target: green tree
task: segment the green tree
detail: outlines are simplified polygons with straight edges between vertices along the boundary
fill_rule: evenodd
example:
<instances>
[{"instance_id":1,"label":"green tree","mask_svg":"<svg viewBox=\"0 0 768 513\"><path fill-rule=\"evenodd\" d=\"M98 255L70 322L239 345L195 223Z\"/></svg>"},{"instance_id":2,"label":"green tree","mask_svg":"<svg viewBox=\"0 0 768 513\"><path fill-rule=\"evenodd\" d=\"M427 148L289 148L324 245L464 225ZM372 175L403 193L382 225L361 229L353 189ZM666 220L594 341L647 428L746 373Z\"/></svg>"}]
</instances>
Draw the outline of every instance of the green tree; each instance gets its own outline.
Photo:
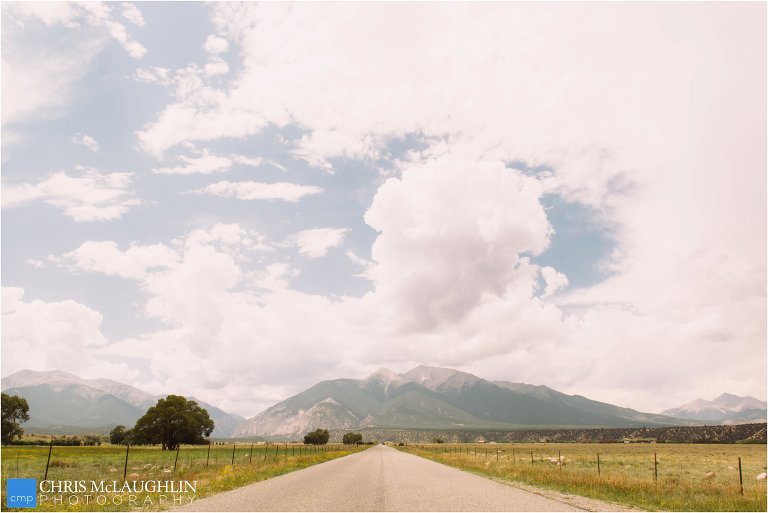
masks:
<instances>
[{"instance_id":1,"label":"green tree","mask_svg":"<svg viewBox=\"0 0 768 513\"><path fill-rule=\"evenodd\" d=\"M353 445L358 443L362 443L363 438L361 433L345 433L342 438L343 444L348 445Z\"/></svg>"},{"instance_id":2,"label":"green tree","mask_svg":"<svg viewBox=\"0 0 768 513\"><path fill-rule=\"evenodd\" d=\"M1 402L2 418L2 423L1 427L2 433L2 444L6 445L11 442L14 438L19 438L23 435L23 430L19 424L29 420L29 406L25 398L17 396L12 396L2 392Z\"/></svg>"},{"instance_id":3,"label":"green tree","mask_svg":"<svg viewBox=\"0 0 768 513\"><path fill-rule=\"evenodd\" d=\"M86 434L83 438L83 446L100 446L102 442L102 437L97 434Z\"/></svg>"},{"instance_id":4,"label":"green tree","mask_svg":"<svg viewBox=\"0 0 768 513\"><path fill-rule=\"evenodd\" d=\"M214 422L210 418L207 411L199 406L196 402L177 395L170 395L163 399L159 399L156 405L149 408L146 414L138 420L133 430L134 443L144 443L161 444L163 450L175 450L181 443L194 444L205 444L205 437L209 437L214 428Z\"/></svg>"},{"instance_id":5,"label":"green tree","mask_svg":"<svg viewBox=\"0 0 768 513\"><path fill-rule=\"evenodd\" d=\"M117 425L114 429L110 431L109 438L111 444L120 445L118 444L129 443L128 436L131 432L131 430L128 430L124 425Z\"/></svg>"},{"instance_id":6,"label":"green tree","mask_svg":"<svg viewBox=\"0 0 768 513\"><path fill-rule=\"evenodd\" d=\"M304 444L318 445L322 445L326 444L329 440L330 436L328 430L322 429L318 429L305 435L304 440Z\"/></svg>"}]
</instances>

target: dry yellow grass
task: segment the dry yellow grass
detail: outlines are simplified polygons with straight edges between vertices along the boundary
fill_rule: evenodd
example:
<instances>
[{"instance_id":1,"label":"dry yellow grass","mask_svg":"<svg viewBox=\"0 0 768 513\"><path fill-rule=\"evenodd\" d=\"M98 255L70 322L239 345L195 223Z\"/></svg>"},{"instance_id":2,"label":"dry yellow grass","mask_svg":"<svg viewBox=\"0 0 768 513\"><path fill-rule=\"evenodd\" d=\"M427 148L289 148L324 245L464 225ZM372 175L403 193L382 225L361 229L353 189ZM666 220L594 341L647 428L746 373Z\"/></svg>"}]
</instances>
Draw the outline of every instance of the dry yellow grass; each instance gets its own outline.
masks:
<instances>
[{"instance_id":1,"label":"dry yellow grass","mask_svg":"<svg viewBox=\"0 0 768 513\"><path fill-rule=\"evenodd\" d=\"M766 481L755 478L766 471L766 445L642 444L434 444L399 448L452 466L484 475L519 482L650 510L685 511L766 511ZM744 494L740 491L738 465L741 456ZM599 475L597 460L598 452L600 456ZM654 467L654 452L658 463Z\"/></svg>"}]
</instances>

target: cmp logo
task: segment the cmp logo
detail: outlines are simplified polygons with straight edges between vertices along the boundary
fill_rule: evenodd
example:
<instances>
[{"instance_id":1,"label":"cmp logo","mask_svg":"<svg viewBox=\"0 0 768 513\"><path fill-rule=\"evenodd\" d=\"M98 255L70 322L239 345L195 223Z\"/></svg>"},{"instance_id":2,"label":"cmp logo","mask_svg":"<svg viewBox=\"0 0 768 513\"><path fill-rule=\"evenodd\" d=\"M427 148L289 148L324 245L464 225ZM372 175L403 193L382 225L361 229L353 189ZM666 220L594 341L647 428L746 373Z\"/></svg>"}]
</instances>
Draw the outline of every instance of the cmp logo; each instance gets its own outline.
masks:
<instances>
[{"instance_id":1,"label":"cmp logo","mask_svg":"<svg viewBox=\"0 0 768 513\"><path fill-rule=\"evenodd\" d=\"M6 507L11 508L35 508L37 501L37 479L31 478L10 478L7 480L6 497Z\"/></svg>"}]
</instances>

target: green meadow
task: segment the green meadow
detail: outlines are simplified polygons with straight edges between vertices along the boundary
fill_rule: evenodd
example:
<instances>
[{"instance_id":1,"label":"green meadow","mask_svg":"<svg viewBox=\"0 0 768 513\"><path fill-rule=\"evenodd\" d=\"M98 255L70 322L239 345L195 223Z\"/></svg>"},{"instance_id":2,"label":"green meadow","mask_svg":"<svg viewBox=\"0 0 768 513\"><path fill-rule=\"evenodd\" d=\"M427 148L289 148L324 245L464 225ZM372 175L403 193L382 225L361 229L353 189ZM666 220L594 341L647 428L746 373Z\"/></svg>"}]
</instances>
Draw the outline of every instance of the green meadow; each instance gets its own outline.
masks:
<instances>
[{"instance_id":1,"label":"green meadow","mask_svg":"<svg viewBox=\"0 0 768 513\"><path fill-rule=\"evenodd\" d=\"M766 446L741 444L548 444L455 444L409 445L398 449L481 475L593 498L647 510L684 511L766 511L766 480L756 478L766 471ZM743 491L739 481L739 457L741 458Z\"/></svg>"},{"instance_id":2,"label":"green meadow","mask_svg":"<svg viewBox=\"0 0 768 513\"><path fill-rule=\"evenodd\" d=\"M212 445L209 452L208 446L182 446L179 451L163 451L157 446L133 446L129 448L126 467L126 447L109 445L93 447L71 447L53 446L46 480L53 481L85 481L89 487L92 481L122 484L124 480L129 482L170 481L196 481L195 500L217 493L290 472L363 450L364 447L330 444L323 446L309 446L297 444L260 445L244 444ZM105 493L91 494L82 493L38 493L38 511L116 511L165 509L175 506L189 504L189 493ZM44 479L49 446L9 446L2 449L2 506L6 509L6 479L15 477Z\"/></svg>"}]
</instances>

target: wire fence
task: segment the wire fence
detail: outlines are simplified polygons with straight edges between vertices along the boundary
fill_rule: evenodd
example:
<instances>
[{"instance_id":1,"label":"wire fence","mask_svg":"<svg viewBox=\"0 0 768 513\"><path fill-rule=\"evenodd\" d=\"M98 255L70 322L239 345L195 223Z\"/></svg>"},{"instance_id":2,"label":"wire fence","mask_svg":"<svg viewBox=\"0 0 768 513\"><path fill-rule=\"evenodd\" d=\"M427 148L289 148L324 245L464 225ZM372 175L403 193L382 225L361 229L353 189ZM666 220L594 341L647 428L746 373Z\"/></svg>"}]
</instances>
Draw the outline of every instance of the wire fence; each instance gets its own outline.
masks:
<instances>
[{"instance_id":1,"label":"wire fence","mask_svg":"<svg viewBox=\"0 0 768 513\"><path fill-rule=\"evenodd\" d=\"M9 446L2 450L2 477L34 477L45 480L85 479L129 480L169 478L185 470L213 467L270 464L275 462L302 459L350 448L339 444L330 444L317 446L300 444L277 444L235 443L189 446L181 446L175 450L163 450L158 446L118 446L108 445L92 447L72 446Z\"/></svg>"},{"instance_id":2,"label":"wire fence","mask_svg":"<svg viewBox=\"0 0 768 513\"><path fill-rule=\"evenodd\" d=\"M608 478L692 485L706 482L724 484L742 495L745 489L766 490L766 460L765 445L714 444L618 444L447 444L411 444L404 449L418 449L463 466L473 465L490 469L512 470L518 473L528 473L554 469L560 472L589 475L597 479Z\"/></svg>"}]
</instances>

